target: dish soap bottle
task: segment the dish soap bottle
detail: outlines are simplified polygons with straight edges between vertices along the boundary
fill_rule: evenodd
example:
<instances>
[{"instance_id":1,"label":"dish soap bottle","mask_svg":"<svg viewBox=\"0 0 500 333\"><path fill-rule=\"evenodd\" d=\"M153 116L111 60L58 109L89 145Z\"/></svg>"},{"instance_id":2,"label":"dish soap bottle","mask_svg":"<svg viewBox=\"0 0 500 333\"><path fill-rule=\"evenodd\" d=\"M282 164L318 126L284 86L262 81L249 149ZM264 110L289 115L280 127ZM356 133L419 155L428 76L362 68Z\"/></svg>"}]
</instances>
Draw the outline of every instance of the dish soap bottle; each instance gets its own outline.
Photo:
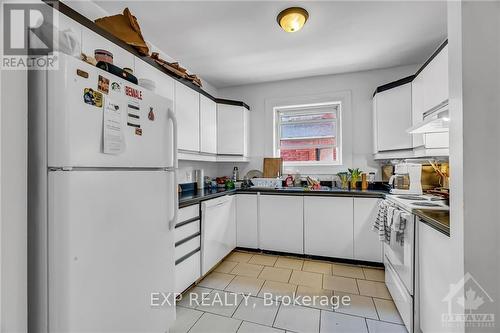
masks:
<instances>
[{"instance_id":1,"label":"dish soap bottle","mask_svg":"<svg viewBox=\"0 0 500 333\"><path fill-rule=\"evenodd\" d=\"M232 180L236 182L239 178L239 170L237 166L236 165L233 169Z\"/></svg>"}]
</instances>

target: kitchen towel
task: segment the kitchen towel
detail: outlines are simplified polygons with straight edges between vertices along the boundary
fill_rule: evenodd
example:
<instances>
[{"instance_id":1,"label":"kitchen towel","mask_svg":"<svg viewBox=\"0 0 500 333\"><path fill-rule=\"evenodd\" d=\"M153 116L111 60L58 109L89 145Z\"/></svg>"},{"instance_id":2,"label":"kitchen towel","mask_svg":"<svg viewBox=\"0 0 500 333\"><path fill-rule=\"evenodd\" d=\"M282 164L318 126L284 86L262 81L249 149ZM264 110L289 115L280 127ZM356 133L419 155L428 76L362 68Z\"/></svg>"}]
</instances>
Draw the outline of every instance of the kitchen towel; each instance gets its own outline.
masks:
<instances>
[{"instance_id":1,"label":"kitchen towel","mask_svg":"<svg viewBox=\"0 0 500 333\"><path fill-rule=\"evenodd\" d=\"M385 201L381 201L378 206L378 212L371 230L377 231L379 236L379 240L385 242L389 243L391 234L389 225L387 224L388 218L387 219L389 204Z\"/></svg>"}]
</instances>

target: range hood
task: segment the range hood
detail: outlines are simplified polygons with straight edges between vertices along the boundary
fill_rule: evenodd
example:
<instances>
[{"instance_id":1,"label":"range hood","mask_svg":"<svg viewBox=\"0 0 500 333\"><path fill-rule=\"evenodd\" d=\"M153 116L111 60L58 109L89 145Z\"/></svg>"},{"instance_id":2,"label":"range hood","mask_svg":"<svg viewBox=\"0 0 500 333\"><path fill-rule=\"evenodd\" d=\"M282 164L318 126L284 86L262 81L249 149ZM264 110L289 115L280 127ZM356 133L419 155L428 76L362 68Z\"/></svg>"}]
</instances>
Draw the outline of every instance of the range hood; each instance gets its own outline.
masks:
<instances>
[{"instance_id":1,"label":"range hood","mask_svg":"<svg viewBox=\"0 0 500 333\"><path fill-rule=\"evenodd\" d=\"M405 131L410 134L440 133L449 131L449 109L448 100L445 100L437 106L431 109L423 114L423 121L410 128Z\"/></svg>"}]
</instances>

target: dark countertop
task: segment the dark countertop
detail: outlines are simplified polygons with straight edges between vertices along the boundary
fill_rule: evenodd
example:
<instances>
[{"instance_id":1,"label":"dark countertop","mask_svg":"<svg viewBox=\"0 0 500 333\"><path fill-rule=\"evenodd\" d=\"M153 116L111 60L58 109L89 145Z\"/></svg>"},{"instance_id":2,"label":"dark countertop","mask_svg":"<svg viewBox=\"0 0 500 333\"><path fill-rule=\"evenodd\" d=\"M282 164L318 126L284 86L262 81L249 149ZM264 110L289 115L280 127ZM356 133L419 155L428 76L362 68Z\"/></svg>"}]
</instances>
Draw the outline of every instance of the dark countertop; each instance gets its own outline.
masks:
<instances>
[{"instance_id":1,"label":"dark countertop","mask_svg":"<svg viewBox=\"0 0 500 333\"><path fill-rule=\"evenodd\" d=\"M210 189L205 189L202 191L198 191L192 192L194 191L183 192L179 193L179 208L186 207L192 205L197 204L203 201L226 195L234 194L237 190L227 190L224 188L220 188L212 190Z\"/></svg>"},{"instance_id":2,"label":"dark countertop","mask_svg":"<svg viewBox=\"0 0 500 333\"><path fill-rule=\"evenodd\" d=\"M388 191L378 190L368 190L364 191L360 190L352 190L354 191L337 189L313 190L306 190L298 188L286 189L267 189L263 188L255 189L250 188L248 189L227 190L222 188L223 189L213 189L215 190L206 189L202 191L195 192L191 191L179 193L179 208L185 207L196 204L203 201L226 195L231 195L236 193L251 194L255 194L260 193L266 195L277 195L310 196L348 196L357 197L380 198L384 198Z\"/></svg>"},{"instance_id":3,"label":"dark countertop","mask_svg":"<svg viewBox=\"0 0 500 333\"><path fill-rule=\"evenodd\" d=\"M276 194L287 195L310 196L348 196L357 197L384 198L388 191L380 190L344 190L335 188L331 189L331 188L319 190L305 190L302 188L284 188L280 189L254 188L248 189L243 189L236 191L239 193L245 193L249 194L254 193L258 193L272 195Z\"/></svg>"},{"instance_id":4,"label":"dark countertop","mask_svg":"<svg viewBox=\"0 0 500 333\"><path fill-rule=\"evenodd\" d=\"M412 211L416 215L422 220L422 222L428 225L438 231L450 237L450 231L449 210L436 210L420 209L416 209Z\"/></svg>"}]
</instances>

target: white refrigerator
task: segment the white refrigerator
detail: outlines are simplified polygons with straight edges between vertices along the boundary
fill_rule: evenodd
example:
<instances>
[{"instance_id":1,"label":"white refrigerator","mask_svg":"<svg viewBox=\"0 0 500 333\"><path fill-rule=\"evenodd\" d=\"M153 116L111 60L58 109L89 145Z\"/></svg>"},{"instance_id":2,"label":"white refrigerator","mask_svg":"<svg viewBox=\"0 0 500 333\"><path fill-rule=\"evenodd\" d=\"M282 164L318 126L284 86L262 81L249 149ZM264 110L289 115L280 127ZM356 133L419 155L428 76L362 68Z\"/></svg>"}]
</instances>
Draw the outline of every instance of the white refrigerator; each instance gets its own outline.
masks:
<instances>
[{"instance_id":1,"label":"white refrigerator","mask_svg":"<svg viewBox=\"0 0 500 333\"><path fill-rule=\"evenodd\" d=\"M29 269L29 327L32 332L167 332L175 319L175 302L151 302L152 294L155 298L174 291L174 241L173 230L178 210L176 177L177 127L171 101L84 62L58 53L59 69L50 71L31 71L29 79Z\"/></svg>"}]
</instances>

